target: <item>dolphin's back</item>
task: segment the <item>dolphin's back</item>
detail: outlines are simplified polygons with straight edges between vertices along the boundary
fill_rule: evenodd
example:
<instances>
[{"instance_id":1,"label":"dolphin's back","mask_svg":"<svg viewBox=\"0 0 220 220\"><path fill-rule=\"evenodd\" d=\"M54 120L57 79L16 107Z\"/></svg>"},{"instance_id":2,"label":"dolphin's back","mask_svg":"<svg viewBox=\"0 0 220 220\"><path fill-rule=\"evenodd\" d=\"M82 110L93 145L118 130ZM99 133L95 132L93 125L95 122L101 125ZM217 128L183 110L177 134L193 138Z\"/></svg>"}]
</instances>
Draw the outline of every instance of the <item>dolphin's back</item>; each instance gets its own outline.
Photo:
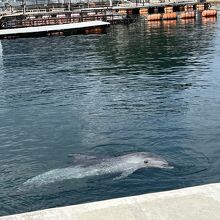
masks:
<instances>
[{"instance_id":1,"label":"dolphin's back","mask_svg":"<svg viewBox=\"0 0 220 220\"><path fill-rule=\"evenodd\" d=\"M78 179L90 176L95 176L101 174L103 174L103 170L101 173L99 167L95 166L83 167L79 166L75 166L73 167L68 167L64 168L56 169L51 170L36 176L30 179L23 183L24 186L34 186L38 187L44 185L65 180L76 179Z\"/></svg>"},{"instance_id":2,"label":"dolphin's back","mask_svg":"<svg viewBox=\"0 0 220 220\"><path fill-rule=\"evenodd\" d=\"M37 187L48 184L65 180L74 179L78 179L86 177L93 176L108 174L120 172L121 172L127 167L121 162L120 158L114 158L110 159L107 159L103 160L99 163L96 162L94 165L88 166L87 167L83 166L73 166L64 168L56 169L51 170L41 174L29 179L25 182L22 184L25 186L35 186Z\"/></svg>"}]
</instances>

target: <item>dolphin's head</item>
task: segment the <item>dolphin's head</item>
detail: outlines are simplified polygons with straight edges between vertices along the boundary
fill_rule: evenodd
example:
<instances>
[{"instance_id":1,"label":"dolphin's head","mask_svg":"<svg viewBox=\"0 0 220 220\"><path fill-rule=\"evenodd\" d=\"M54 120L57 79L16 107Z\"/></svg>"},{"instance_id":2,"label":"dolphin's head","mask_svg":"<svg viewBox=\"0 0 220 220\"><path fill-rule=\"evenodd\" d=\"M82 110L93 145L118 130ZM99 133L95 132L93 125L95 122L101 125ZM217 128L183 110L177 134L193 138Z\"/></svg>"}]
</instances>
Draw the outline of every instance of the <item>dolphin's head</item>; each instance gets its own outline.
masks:
<instances>
[{"instance_id":1,"label":"dolphin's head","mask_svg":"<svg viewBox=\"0 0 220 220\"><path fill-rule=\"evenodd\" d=\"M136 159L132 161L138 162L141 166L141 167L145 167L150 168L148 167L163 168L172 169L173 167L164 159L157 155L151 153L143 152L139 152L137 153L133 153L131 158L134 159L134 158Z\"/></svg>"},{"instance_id":2,"label":"dolphin's head","mask_svg":"<svg viewBox=\"0 0 220 220\"><path fill-rule=\"evenodd\" d=\"M172 169L174 167L172 166L165 160L160 158L161 159L157 158L146 158L144 161L145 167L149 167L162 168Z\"/></svg>"}]
</instances>

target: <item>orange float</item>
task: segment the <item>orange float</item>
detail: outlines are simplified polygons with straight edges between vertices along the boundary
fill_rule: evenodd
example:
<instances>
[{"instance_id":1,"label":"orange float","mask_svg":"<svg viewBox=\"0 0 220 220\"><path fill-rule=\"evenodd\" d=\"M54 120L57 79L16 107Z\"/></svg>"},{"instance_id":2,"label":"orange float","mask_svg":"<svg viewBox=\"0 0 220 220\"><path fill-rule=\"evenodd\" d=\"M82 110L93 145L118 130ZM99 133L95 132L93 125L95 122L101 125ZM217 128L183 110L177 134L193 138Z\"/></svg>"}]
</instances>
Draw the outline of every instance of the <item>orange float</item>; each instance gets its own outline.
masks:
<instances>
[{"instance_id":1,"label":"orange float","mask_svg":"<svg viewBox=\"0 0 220 220\"><path fill-rule=\"evenodd\" d=\"M217 16L217 11L213 9L209 10L204 10L202 13L202 17L206 17Z\"/></svg>"},{"instance_id":2,"label":"orange float","mask_svg":"<svg viewBox=\"0 0 220 220\"><path fill-rule=\"evenodd\" d=\"M165 20L172 20L177 18L177 16L176 12L172 12L170 13L164 13L162 17L164 21Z\"/></svg>"},{"instance_id":3,"label":"orange float","mask_svg":"<svg viewBox=\"0 0 220 220\"><path fill-rule=\"evenodd\" d=\"M161 14L157 13L155 14L151 14L147 16L147 20L150 21L154 21L161 20L162 16Z\"/></svg>"},{"instance_id":4,"label":"orange float","mask_svg":"<svg viewBox=\"0 0 220 220\"><path fill-rule=\"evenodd\" d=\"M186 19L195 18L195 12L193 11L189 12L181 12L180 17L182 19Z\"/></svg>"}]
</instances>

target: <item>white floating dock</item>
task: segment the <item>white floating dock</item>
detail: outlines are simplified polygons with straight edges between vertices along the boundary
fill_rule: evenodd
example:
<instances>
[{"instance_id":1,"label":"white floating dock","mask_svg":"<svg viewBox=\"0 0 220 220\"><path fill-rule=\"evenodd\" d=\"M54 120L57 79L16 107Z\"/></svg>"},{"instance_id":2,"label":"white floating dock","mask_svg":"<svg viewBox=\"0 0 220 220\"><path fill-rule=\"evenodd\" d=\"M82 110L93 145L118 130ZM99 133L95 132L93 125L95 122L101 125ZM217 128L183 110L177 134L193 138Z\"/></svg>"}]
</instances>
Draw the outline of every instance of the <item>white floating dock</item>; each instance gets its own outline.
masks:
<instances>
[{"instance_id":1,"label":"white floating dock","mask_svg":"<svg viewBox=\"0 0 220 220\"><path fill-rule=\"evenodd\" d=\"M44 210L21 214L4 217L0 217L0 220L220 220L220 183L216 184L212 184L170 191L142 195L122 198L90 203L59 208L48 209Z\"/></svg>"},{"instance_id":2,"label":"white floating dock","mask_svg":"<svg viewBox=\"0 0 220 220\"><path fill-rule=\"evenodd\" d=\"M91 28L100 27L105 27L110 25L110 23L109 22L97 21L89 21L87 22L82 22L65 24L51 25L40 26L32 27L18 28L8 29L4 29L0 30L0 38L7 38L7 36L22 36L40 33L54 32L57 31L57 32L62 31L74 30Z\"/></svg>"}]
</instances>

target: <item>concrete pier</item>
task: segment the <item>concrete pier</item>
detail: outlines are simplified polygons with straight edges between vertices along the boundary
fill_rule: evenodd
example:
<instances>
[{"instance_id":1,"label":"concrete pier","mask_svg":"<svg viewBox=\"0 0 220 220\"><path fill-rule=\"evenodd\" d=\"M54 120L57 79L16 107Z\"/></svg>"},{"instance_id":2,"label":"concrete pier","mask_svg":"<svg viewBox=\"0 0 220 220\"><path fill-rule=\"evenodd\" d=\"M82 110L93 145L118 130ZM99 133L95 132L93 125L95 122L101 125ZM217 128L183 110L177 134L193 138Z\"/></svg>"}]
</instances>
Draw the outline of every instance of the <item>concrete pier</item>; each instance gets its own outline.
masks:
<instances>
[{"instance_id":1,"label":"concrete pier","mask_svg":"<svg viewBox=\"0 0 220 220\"><path fill-rule=\"evenodd\" d=\"M0 220L10 220L14 219L19 220L50 220L54 219L59 220L113 220L167 220L220 220L220 183L216 184L212 184L175 190L129 197L122 198L90 203L84 204L44 210L21 214L4 217L0 217Z\"/></svg>"}]
</instances>

